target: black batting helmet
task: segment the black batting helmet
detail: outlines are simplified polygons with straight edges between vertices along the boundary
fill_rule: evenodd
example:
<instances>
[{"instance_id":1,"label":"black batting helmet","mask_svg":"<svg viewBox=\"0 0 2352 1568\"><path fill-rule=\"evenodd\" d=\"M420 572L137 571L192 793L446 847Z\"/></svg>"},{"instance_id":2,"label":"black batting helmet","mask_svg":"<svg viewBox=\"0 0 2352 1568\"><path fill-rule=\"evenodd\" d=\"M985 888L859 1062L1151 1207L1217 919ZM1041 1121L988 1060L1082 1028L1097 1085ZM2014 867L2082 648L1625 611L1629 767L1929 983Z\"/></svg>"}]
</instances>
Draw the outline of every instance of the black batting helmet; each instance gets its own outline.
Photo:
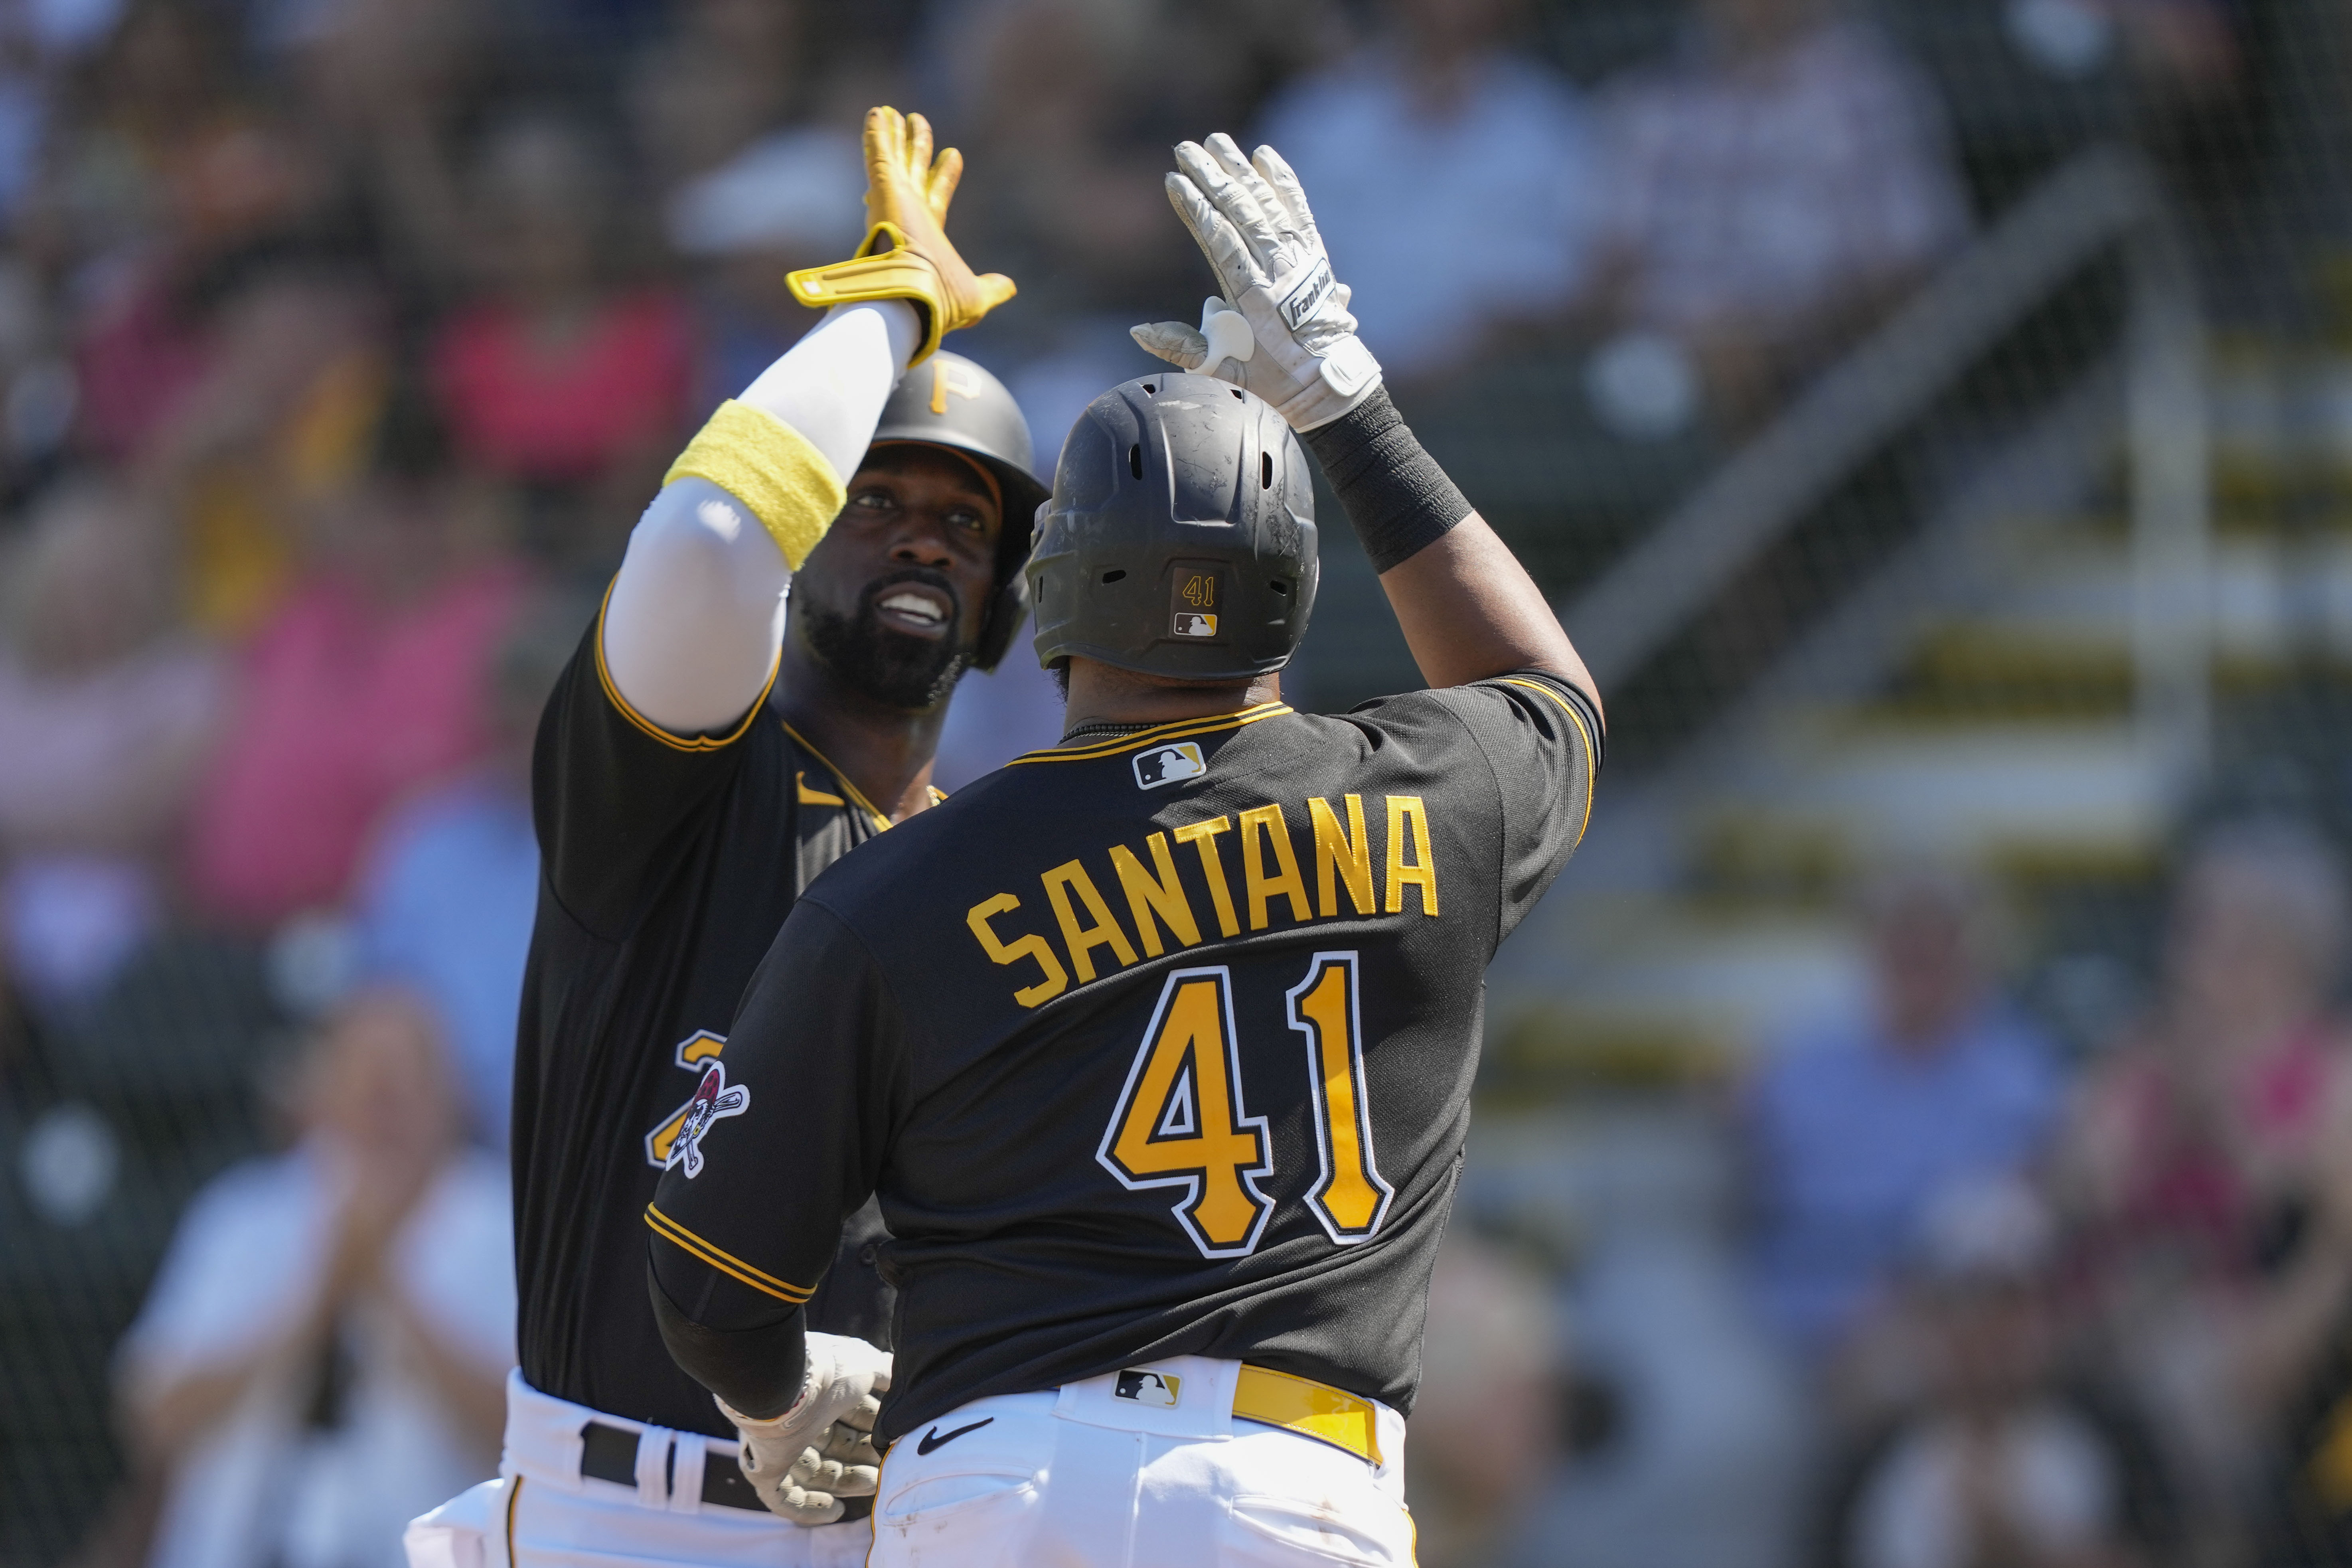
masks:
<instances>
[{"instance_id":1,"label":"black batting helmet","mask_svg":"<svg viewBox=\"0 0 2352 1568\"><path fill-rule=\"evenodd\" d=\"M1026 421L1009 391L990 373L961 355L940 350L906 374L886 405L871 444L919 443L945 447L972 458L994 478L1002 490L1002 520L996 566L996 589L982 623L973 660L978 668L993 669L1008 649L1028 609L1028 590L1024 572L1037 510L1049 493L1031 471L1033 449Z\"/></svg>"},{"instance_id":2,"label":"black batting helmet","mask_svg":"<svg viewBox=\"0 0 2352 1568\"><path fill-rule=\"evenodd\" d=\"M1076 655L1138 672L1190 679L1238 679L1282 668L1305 635L1319 578L1311 478L1297 441L1279 414L1255 395L1205 375L1173 373L1132 380L1096 398L1077 422L1064 447L1027 570L1040 664Z\"/></svg>"}]
</instances>

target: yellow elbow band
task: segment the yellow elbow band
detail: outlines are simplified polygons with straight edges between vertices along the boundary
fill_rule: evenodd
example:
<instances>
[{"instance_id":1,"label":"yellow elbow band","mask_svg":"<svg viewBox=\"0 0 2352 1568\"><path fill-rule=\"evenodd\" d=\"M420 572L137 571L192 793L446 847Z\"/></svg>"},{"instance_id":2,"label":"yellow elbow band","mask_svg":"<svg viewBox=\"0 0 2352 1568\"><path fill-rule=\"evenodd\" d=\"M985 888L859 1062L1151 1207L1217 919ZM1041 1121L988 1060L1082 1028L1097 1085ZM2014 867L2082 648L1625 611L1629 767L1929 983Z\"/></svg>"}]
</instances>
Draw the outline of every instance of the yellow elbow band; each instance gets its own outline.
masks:
<instances>
[{"instance_id":1,"label":"yellow elbow band","mask_svg":"<svg viewBox=\"0 0 2352 1568\"><path fill-rule=\"evenodd\" d=\"M904 234L893 223L877 223L856 258L837 263L788 273L787 282L797 300L814 309L888 299L903 299L917 304L924 321L924 336L908 365L919 364L939 348L946 329L942 279L934 264L908 247Z\"/></svg>"},{"instance_id":2,"label":"yellow elbow band","mask_svg":"<svg viewBox=\"0 0 2352 1568\"><path fill-rule=\"evenodd\" d=\"M772 415L731 398L721 405L665 475L664 484L689 476L703 479L729 491L752 511L777 543L790 567L796 573L845 503L845 485L828 459L795 430Z\"/></svg>"}]
</instances>

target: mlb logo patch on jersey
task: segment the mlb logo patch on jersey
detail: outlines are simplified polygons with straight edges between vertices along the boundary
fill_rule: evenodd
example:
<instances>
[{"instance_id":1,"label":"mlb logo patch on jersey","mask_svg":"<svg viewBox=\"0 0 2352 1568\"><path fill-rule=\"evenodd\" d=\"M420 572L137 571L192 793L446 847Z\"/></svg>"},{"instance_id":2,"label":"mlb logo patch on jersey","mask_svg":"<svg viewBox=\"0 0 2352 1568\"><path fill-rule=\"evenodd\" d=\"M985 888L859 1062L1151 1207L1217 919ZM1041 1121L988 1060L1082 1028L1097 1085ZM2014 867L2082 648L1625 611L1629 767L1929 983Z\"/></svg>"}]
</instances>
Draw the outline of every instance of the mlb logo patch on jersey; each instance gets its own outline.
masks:
<instances>
[{"instance_id":1,"label":"mlb logo patch on jersey","mask_svg":"<svg viewBox=\"0 0 2352 1568\"><path fill-rule=\"evenodd\" d=\"M1197 742L1182 742L1150 749L1137 754L1132 761L1138 788L1148 790L1204 775L1207 770L1204 755Z\"/></svg>"},{"instance_id":2,"label":"mlb logo patch on jersey","mask_svg":"<svg viewBox=\"0 0 2352 1568\"><path fill-rule=\"evenodd\" d=\"M1179 1403L1181 1378L1178 1375L1145 1370L1124 1370L1118 1373L1114 1397L1145 1405L1160 1407L1175 1407Z\"/></svg>"}]
</instances>

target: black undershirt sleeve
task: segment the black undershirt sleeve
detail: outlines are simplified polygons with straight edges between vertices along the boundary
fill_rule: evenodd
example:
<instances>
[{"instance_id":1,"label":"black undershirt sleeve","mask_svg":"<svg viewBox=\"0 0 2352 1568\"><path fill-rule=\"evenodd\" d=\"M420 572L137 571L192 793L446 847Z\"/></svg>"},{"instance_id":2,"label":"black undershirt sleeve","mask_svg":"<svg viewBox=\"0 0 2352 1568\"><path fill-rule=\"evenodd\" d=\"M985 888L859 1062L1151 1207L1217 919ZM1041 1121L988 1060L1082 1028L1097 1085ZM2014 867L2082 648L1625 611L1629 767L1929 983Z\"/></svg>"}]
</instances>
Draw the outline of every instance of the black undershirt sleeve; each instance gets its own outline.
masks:
<instances>
[{"instance_id":1,"label":"black undershirt sleeve","mask_svg":"<svg viewBox=\"0 0 2352 1568\"><path fill-rule=\"evenodd\" d=\"M740 1414L761 1420L782 1415L799 1398L805 1374L805 1312L795 1307L772 1323L729 1331L712 1328L691 1318L673 1301L661 1282L657 1253L648 1259L647 1289L662 1338L674 1363Z\"/></svg>"},{"instance_id":2,"label":"black undershirt sleeve","mask_svg":"<svg viewBox=\"0 0 2352 1568\"><path fill-rule=\"evenodd\" d=\"M1464 495L1418 442L1395 408L1384 386L1340 418L1303 434L1302 440L1315 454L1377 572L1384 573L1415 554L1462 521L1473 510Z\"/></svg>"}]
</instances>

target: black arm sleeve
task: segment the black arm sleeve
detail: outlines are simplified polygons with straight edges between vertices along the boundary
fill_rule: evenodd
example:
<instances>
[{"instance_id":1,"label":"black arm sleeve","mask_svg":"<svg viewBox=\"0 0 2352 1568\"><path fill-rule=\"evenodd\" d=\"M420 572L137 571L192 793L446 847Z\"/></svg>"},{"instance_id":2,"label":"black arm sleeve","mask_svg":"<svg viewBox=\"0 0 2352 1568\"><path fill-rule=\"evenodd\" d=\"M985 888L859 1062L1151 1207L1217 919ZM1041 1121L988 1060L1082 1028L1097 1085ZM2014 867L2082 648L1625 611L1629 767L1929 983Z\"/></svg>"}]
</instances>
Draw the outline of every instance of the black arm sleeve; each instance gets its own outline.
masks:
<instances>
[{"instance_id":1,"label":"black arm sleeve","mask_svg":"<svg viewBox=\"0 0 2352 1568\"><path fill-rule=\"evenodd\" d=\"M742 1415L766 1420L785 1413L798 1398L805 1375L805 1314L795 1308L771 1324L730 1331L712 1328L693 1320L671 1300L660 1282L657 1254L648 1259L647 1288L661 1336L673 1361L692 1378Z\"/></svg>"},{"instance_id":2,"label":"black arm sleeve","mask_svg":"<svg viewBox=\"0 0 2352 1568\"><path fill-rule=\"evenodd\" d=\"M1459 489L1419 444L1382 386L1341 418L1306 433L1303 437L1323 468L1376 571L1385 573L1437 540L1468 516L1473 509Z\"/></svg>"}]
</instances>

